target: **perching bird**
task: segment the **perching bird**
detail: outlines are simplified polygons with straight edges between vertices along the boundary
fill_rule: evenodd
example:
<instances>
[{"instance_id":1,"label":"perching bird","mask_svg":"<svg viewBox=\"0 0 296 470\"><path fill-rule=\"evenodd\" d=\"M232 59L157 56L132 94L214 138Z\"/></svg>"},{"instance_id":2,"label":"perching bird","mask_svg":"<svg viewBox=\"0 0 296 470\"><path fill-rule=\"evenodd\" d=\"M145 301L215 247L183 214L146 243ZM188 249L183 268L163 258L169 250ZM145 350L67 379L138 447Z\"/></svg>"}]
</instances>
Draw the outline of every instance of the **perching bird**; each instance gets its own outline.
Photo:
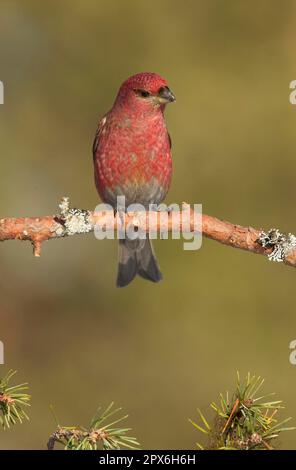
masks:
<instances>
[{"instance_id":1,"label":"perching bird","mask_svg":"<svg viewBox=\"0 0 296 470\"><path fill-rule=\"evenodd\" d=\"M116 211L117 196L125 196L125 206L136 203L142 204L147 209L150 204L158 205L164 200L170 185L172 172L171 141L164 118L164 110L167 103L176 101L168 86L167 81L156 73L139 73L126 80L121 86L112 109L103 118L99 124L94 141L93 150L95 181L98 193L103 201L111 205ZM154 282L160 281L162 277L149 237L145 239L129 239L119 240L119 260L117 282L118 288L128 285L137 274L144 278Z\"/></svg>"}]
</instances>

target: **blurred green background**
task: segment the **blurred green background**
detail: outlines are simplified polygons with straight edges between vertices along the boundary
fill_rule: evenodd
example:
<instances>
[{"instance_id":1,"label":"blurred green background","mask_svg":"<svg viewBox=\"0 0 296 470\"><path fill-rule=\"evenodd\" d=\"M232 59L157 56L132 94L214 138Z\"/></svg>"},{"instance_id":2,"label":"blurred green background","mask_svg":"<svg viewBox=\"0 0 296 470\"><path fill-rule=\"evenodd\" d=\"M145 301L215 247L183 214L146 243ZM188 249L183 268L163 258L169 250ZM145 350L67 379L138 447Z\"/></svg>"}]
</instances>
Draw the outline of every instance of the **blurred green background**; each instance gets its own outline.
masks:
<instances>
[{"instance_id":1,"label":"blurred green background","mask_svg":"<svg viewBox=\"0 0 296 470\"><path fill-rule=\"evenodd\" d=\"M177 103L166 110L167 121L173 141L174 178L167 202L202 203L204 212L239 224L265 228L276 227L295 233L296 109L289 102L289 82L296 78L295 47L296 1L243 0L153 0L149 2L128 0L66 0L52 2L0 0L0 77L5 87L5 104L0 107L0 142L1 164L0 217L55 214L60 197L68 195L75 206L93 209L98 203L93 177L91 147L98 120L111 106L119 86L129 75L142 71L155 71L166 77L177 98ZM0 245L1 340L5 343L5 366L0 366L0 377L10 367L19 371L16 381L29 381L32 395L31 422L0 433L0 448L43 448L55 424L48 405L53 404L61 424L87 424L99 404L106 406L112 399L130 414L129 424L144 448L193 448L199 436L186 418L196 418L197 405L209 417L207 405L222 391L233 388L237 368L243 375L250 371L266 377L265 392L275 391L287 403L284 416L292 415L296 424L296 367L289 364L289 342L296 338L295 294L296 276L295 270L254 255L204 240L202 249L196 252L182 251L182 241L157 241L156 249L165 280L157 286L138 279L127 289L115 289L117 250L116 241L99 241L91 235L44 243L41 259L34 259L29 243L9 242ZM281 437L282 448L296 448L294 432Z\"/></svg>"}]
</instances>

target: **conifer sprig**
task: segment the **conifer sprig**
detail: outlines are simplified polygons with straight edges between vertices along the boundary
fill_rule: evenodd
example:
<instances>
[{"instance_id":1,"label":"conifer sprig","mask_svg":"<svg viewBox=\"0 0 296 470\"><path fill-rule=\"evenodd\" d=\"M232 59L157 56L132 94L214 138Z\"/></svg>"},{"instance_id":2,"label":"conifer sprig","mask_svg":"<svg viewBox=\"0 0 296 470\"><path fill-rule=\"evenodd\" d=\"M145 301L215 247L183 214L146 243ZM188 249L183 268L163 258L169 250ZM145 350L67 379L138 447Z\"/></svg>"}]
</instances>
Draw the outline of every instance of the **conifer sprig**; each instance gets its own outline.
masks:
<instances>
[{"instance_id":1,"label":"conifer sprig","mask_svg":"<svg viewBox=\"0 0 296 470\"><path fill-rule=\"evenodd\" d=\"M4 429L9 428L18 422L21 423L26 419L27 421L29 418L23 407L29 407L30 396L23 391L28 389L28 385L25 383L13 386L9 386L10 381L17 371L10 370L0 381L0 424Z\"/></svg>"},{"instance_id":2,"label":"conifer sprig","mask_svg":"<svg viewBox=\"0 0 296 470\"><path fill-rule=\"evenodd\" d=\"M121 411L121 408L113 409L113 402L100 414L97 413L92 420L88 428L80 426L64 426L58 425L57 429L50 437L47 446L49 450L54 450L56 442L61 444L65 450L95 450L102 449L107 450L116 449L116 450L124 448L129 449L136 449L139 445L136 438L132 437L127 434L132 428L122 427L118 426L119 423L126 419L128 415L123 416L105 423L114 415ZM101 411L99 407L98 412Z\"/></svg>"},{"instance_id":3,"label":"conifer sprig","mask_svg":"<svg viewBox=\"0 0 296 470\"><path fill-rule=\"evenodd\" d=\"M276 440L282 432L287 431L295 430L295 427L287 427L286 425L292 418L287 418L280 421L277 418L278 412L284 408L282 400L269 401L268 397L275 395L272 393L267 395L257 396L265 380L260 377L251 376L249 372L242 384L238 372L237 379L236 390L230 399L227 391L225 395L220 394L218 403L213 402L210 406L215 412L214 422L212 427L208 422L200 410L198 409L201 425L190 419L191 424L197 429L208 437L207 445L205 447L197 443L198 448L202 450L207 449L233 450L237 449L242 450L273 450L277 444Z\"/></svg>"}]
</instances>

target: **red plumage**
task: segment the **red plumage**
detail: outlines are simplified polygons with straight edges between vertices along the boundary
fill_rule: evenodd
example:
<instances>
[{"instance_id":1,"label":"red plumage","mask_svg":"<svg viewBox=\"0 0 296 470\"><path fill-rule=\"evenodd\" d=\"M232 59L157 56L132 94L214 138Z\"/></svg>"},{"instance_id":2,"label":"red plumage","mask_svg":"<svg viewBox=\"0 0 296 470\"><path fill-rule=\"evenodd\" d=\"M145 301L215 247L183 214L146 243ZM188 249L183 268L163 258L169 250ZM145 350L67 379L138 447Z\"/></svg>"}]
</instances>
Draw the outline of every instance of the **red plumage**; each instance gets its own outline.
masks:
<instances>
[{"instance_id":1,"label":"red plumage","mask_svg":"<svg viewBox=\"0 0 296 470\"><path fill-rule=\"evenodd\" d=\"M133 203L139 203L148 208L149 204L159 204L165 197L170 185L172 172L171 143L163 115L166 103L176 100L169 89L166 80L154 73L141 73L131 77L122 84L112 108L99 123L93 147L95 181L98 192L102 199L116 208L116 196L125 196L127 206ZM120 243L121 247L117 284L121 286L128 284L137 273L145 278L157 282L162 278L149 240L126 240Z\"/></svg>"}]
</instances>

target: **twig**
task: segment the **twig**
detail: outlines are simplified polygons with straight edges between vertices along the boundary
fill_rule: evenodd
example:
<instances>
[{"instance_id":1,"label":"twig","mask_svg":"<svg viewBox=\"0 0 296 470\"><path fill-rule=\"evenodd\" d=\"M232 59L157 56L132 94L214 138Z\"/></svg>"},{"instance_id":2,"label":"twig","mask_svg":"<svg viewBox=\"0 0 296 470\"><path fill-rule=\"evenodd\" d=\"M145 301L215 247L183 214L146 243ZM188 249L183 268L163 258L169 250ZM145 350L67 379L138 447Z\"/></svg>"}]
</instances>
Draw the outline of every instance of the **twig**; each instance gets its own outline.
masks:
<instances>
[{"instance_id":1,"label":"twig","mask_svg":"<svg viewBox=\"0 0 296 470\"><path fill-rule=\"evenodd\" d=\"M223 434L231 423L231 421L233 417L239 406L239 399L236 399L233 406L232 410L228 419L223 429L221 434Z\"/></svg>"}]
</instances>

